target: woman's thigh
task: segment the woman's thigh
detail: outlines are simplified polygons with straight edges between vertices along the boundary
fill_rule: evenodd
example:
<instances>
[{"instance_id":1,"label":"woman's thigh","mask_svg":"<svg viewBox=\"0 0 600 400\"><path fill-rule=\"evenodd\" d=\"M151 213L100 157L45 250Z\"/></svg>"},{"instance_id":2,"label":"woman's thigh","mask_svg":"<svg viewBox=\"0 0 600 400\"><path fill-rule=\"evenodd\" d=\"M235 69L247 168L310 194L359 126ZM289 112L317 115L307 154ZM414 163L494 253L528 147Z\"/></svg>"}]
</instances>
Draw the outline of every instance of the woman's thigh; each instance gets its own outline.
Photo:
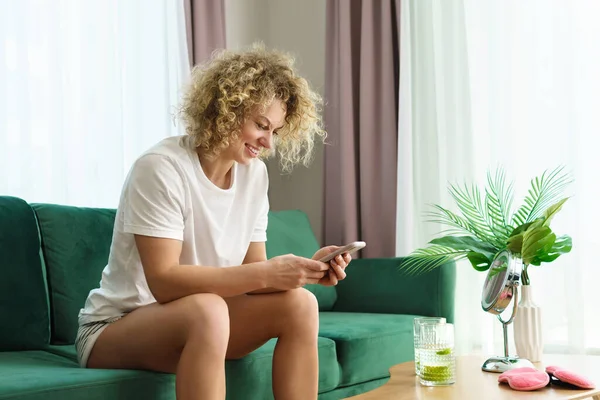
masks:
<instances>
[{"instance_id":1,"label":"woman's thigh","mask_svg":"<svg viewBox=\"0 0 600 400\"><path fill-rule=\"evenodd\" d=\"M314 295L306 289L300 288L287 291L265 294L242 295L225 299L229 310L230 331L227 359L238 359L253 351L272 338L279 337L286 328L292 328L297 329L299 325L307 327L306 334L317 333L318 327L318 304Z\"/></svg>"},{"instance_id":2,"label":"woman's thigh","mask_svg":"<svg viewBox=\"0 0 600 400\"><path fill-rule=\"evenodd\" d=\"M140 369L171 373L175 373L182 350L185 345L190 333L196 326L200 329L224 330L223 334L227 335L228 316L227 305L221 297L211 294L198 294L183 298L164 304L153 303L147 306L140 307L114 323L110 324L99 336L92 350L88 360L87 366L91 368Z\"/></svg>"}]
</instances>

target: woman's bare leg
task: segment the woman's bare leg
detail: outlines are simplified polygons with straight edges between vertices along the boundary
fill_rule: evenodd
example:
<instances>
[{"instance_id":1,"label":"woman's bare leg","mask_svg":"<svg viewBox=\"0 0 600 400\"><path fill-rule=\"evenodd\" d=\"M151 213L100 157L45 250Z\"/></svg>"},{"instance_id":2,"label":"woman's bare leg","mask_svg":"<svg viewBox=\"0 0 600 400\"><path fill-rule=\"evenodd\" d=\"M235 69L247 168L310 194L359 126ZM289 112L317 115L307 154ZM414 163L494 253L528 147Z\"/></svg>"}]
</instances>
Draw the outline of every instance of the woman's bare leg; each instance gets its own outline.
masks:
<instances>
[{"instance_id":1,"label":"woman's bare leg","mask_svg":"<svg viewBox=\"0 0 600 400\"><path fill-rule=\"evenodd\" d=\"M120 368L143 369L177 374L177 400L198 399L225 399L224 357L232 359L241 358L262 345L271 338L279 337L275 352L273 370L273 388L276 399L316 399L318 388L318 359L317 346L318 324L318 307L315 297L303 288L284 292L269 294L240 296L224 300L218 296L210 294L193 295L163 305L155 304L140 308L105 329L98 339L88 361L88 368Z\"/></svg>"},{"instance_id":2,"label":"woman's bare leg","mask_svg":"<svg viewBox=\"0 0 600 400\"><path fill-rule=\"evenodd\" d=\"M171 373L176 373L177 400L200 399L225 399L225 372L224 365L229 336L229 321L227 305L221 297L211 294L196 294L165 304L154 304L139 308L106 328L99 337L89 357L88 364L90 368L140 369Z\"/></svg>"},{"instance_id":3,"label":"woman's bare leg","mask_svg":"<svg viewBox=\"0 0 600 400\"><path fill-rule=\"evenodd\" d=\"M240 358L259 347L271 338L278 337L273 363L273 390L276 399L293 400L316 400L318 392L318 352L317 348L318 332L318 305L315 296L304 288L269 294L245 295L226 299L229 308L230 326L230 337L227 352L227 358L232 359Z\"/></svg>"}]
</instances>

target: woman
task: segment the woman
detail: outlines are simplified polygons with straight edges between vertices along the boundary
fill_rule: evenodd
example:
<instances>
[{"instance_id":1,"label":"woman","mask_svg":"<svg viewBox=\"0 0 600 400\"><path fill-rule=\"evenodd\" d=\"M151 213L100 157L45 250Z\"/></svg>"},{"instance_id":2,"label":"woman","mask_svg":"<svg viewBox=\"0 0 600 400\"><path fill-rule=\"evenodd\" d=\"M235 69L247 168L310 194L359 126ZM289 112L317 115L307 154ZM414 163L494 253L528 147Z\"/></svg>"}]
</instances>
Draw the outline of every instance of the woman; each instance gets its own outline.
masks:
<instances>
[{"instance_id":1,"label":"woman","mask_svg":"<svg viewBox=\"0 0 600 400\"><path fill-rule=\"evenodd\" d=\"M302 287L306 284L334 285L346 276L344 270L351 259L349 255L339 256L328 264L316 261L339 247L331 246L321 249L310 259L289 254L267 260L265 246L268 208L266 166L259 158L277 151L285 169L309 160L314 140L325 136L317 111L320 99L294 71L292 59L283 54L256 47L246 52L221 52L205 65L194 70L180 111L188 135L165 139L143 154L134 164L124 184L116 219L108 264L103 272L100 288L92 290L79 316L80 327L75 344L83 367L140 369L176 373L177 399L225 399L225 360L242 358L272 338L278 338L273 361L273 391L277 399L316 399L318 390L318 306L314 296Z\"/></svg>"}]
</instances>

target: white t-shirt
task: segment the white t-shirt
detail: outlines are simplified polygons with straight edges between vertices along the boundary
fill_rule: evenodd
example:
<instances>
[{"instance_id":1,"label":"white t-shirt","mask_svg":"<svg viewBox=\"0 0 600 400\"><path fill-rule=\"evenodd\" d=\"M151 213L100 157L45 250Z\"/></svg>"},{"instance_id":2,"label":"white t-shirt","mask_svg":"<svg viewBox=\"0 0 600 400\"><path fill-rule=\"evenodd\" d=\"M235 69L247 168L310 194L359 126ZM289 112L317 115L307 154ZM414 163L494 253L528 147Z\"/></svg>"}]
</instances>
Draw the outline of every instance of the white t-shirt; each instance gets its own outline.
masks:
<instances>
[{"instance_id":1,"label":"white t-shirt","mask_svg":"<svg viewBox=\"0 0 600 400\"><path fill-rule=\"evenodd\" d=\"M259 160L253 160L249 165L233 164L231 188L225 190L214 185L203 172L197 154L191 146L188 135L166 138L146 152L134 163L124 183L115 222L108 264L103 270L100 287L91 291L79 316L79 323L82 324L122 315L140 307L156 301L149 289L134 239L134 234L175 239L183 242L180 260L181 265L233 266L242 264L250 242L265 242L269 206L267 194L268 186L268 176L265 164Z\"/></svg>"}]
</instances>

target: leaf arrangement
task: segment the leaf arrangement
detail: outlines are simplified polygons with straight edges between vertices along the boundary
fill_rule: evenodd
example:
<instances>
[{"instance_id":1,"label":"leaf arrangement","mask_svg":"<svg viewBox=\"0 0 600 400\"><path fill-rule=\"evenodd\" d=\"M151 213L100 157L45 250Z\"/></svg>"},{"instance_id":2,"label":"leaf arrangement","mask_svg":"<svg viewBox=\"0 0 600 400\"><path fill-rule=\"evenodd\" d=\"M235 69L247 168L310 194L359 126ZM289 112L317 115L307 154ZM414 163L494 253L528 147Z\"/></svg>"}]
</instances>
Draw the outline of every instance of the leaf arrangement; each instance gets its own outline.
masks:
<instances>
[{"instance_id":1,"label":"leaf arrangement","mask_svg":"<svg viewBox=\"0 0 600 400\"><path fill-rule=\"evenodd\" d=\"M506 177L503 169L498 169L493 176L488 172L484 196L476 185L466 186L450 185L449 192L460 210L460 215L438 205L433 205L434 210L427 214L429 222L441 223L449 228L444 231L446 235L432 240L428 247L415 250L402 263L401 268L415 274L428 272L452 260L456 261L467 258L476 271L487 271L496 255L500 252L507 249L523 260L524 268L522 276L523 284L528 285L527 266L552 262L562 254L570 252L572 247L572 238L566 235L557 237L550 228L550 222L569 198L562 197L564 190L572 181L570 175L564 171L564 167L559 167L551 171L546 171L539 177L532 179L531 186L523 203L514 213L511 212L514 196L512 183L506 185Z\"/></svg>"}]
</instances>

